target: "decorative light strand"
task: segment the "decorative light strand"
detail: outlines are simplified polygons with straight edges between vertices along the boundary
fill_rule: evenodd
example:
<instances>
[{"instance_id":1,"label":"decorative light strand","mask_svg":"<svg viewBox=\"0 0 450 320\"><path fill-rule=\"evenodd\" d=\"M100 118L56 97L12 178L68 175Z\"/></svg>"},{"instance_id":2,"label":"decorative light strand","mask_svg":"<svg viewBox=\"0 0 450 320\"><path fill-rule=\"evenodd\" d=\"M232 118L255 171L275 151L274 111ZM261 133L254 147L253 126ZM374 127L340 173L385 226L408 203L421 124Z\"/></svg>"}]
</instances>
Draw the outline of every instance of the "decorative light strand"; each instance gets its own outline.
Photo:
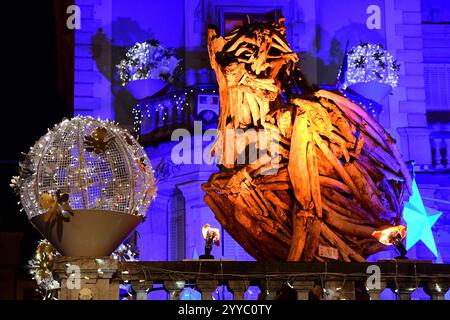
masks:
<instances>
[{"instance_id":1,"label":"decorative light strand","mask_svg":"<svg viewBox=\"0 0 450 320\"><path fill-rule=\"evenodd\" d=\"M347 88L348 89L342 90L342 95L356 104L357 104L367 111L367 113L376 119L378 119L378 118L382 111L382 105L374 101L361 96ZM320 85L320 88L323 89L333 91L331 90L336 90L336 87L332 85Z\"/></svg>"},{"instance_id":2,"label":"decorative light strand","mask_svg":"<svg viewBox=\"0 0 450 320\"><path fill-rule=\"evenodd\" d=\"M343 91L343 96L347 98L355 103L359 105L369 113L373 118L378 119L379 116L382 111L382 105L376 102L375 101L357 97L356 95L350 93L346 90Z\"/></svg>"},{"instance_id":3,"label":"decorative light strand","mask_svg":"<svg viewBox=\"0 0 450 320\"><path fill-rule=\"evenodd\" d=\"M218 95L218 91L217 86L207 85L209 86L197 85L198 86L187 87L183 90L179 90L168 93L166 95L158 97L150 97L139 101L133 109L132 111L133 115L133 129L135 133L140 133L142 124L143 118L150 118L158 113L164 123L167 120L168 114L167 110L170 109L174 110L175 109L179 112L186 112L192 108L192 103L197 95L202 94Z\"/></svg>"},{"instance_id":4,"label":"decorative light strand","mask_svg":"<svg viewBox=\"0 0 450 320\"><path fill-rule=\"evenodd\" d=\"M400 66L390 53L380 45L365 43L351 49L347 54L347 63L346 80L344 84L344 88L356 83L364 83L374 81L391 85L393 89L397 86L399 70L400 70ZM339 79L342 70L340 70L338 76Z\"/></svg>"}]
</instances>

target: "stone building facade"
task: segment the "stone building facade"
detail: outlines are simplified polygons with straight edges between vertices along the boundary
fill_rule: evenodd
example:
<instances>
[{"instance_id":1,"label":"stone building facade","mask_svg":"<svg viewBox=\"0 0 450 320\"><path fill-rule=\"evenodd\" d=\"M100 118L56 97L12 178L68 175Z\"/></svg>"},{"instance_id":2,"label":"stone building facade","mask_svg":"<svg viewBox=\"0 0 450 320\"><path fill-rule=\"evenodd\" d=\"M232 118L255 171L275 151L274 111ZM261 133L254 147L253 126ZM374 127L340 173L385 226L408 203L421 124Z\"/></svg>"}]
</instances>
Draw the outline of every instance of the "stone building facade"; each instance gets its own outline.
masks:
<instances>
[{"instance_id":1,"label":"stone building facade","mask_svg":"<svg viewBox=\"0 0 450 320\"><path fill-rule=\"evenodd\" d=\"M289 43L301 58L301 65L310 82L328 85L335 80L348 40L349 46L358 45L360 41L381 44L397 59L401 66L399 85L392 94L381 102L383 108L379 120L397 141L405 160L415 160L418 183L426 205L444 212L434 228L438 249L441 255L437 261L450 262L450 168L448 150L450 143L450 12L444 0L353 0L339 2L332 0L282 0L278 1L210 0L139 1L135 0L75 0L81 11L81 29L76 31L75 44L75 113L114 119L132 130L133 124L132 108L138 103L120 85L115 68L124 50L136 42L154 38L168 46L176 48L185 61L185 89L196 85L198 90L215 84L214 76L209 66L205 43L207 24L214 23L222 30L227 28L227 17L238 17L243 14L260 16L275 9L280 9L285 17ZM165 141L145 144L153 165L164 164L170 175L158 183L158 195L150 210L147 221L139 228L140 236L141 260L178 260L195 257L203 251L201 228L204 223L217 224L212 213L205 204L200 186L217 168L206 163L177 165L171 162L171 152L177 143L166 137ZM239 260L251 258L225 233L221 246L213 251L217 257ZM423 244L419 244L410 250L410 256L436 260ZM150 133L154 129L164 130L167 121L148 125L142 134ZM197 94L192 103L194 117L199 102ZM379 25L370 22L369 18L378 12ZM391 256L396 253L388 252L380 257Z\"/></svg>"}]
</instances>

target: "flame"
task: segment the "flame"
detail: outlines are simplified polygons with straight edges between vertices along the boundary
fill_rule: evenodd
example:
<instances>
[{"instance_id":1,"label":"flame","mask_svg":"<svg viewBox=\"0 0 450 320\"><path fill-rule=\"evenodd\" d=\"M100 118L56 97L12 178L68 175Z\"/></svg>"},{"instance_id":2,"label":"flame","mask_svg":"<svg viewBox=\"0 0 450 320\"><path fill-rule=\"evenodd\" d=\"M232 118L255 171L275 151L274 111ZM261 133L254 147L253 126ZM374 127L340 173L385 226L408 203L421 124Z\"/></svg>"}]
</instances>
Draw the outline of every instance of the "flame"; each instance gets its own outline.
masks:
<instances>
[{"instance_id":1,"label":"flame","mask_svg":"<svg viewBox=\"0 0 450 320\"><path fill-rule=\"evenodd\" d=\"M206 240L209 238L213 238L214 244L218 246L219 246L220 240L220 233L218 228L212 228L209 224L205 224L202 229L203 238Z\"/></svg>"},{"instance_id":2,"label":"flame","mask_svg":"<svg viewBox=\"0 0 450 320\"><path fill-rule=\"evenodd\" d=\"M287 111L283 113L282 113L280 117L278 126L283 134L284 135L286 135L287 131L292 127L292 122L291 113Z\"/></svg>"},{"instance_id":3,"label":"flame","mask_svg":"<svg viewBox=\"0 0 450 320\"><path fill-rule=\"evenodd\" d=\"M390 245L394 244L390 241L398 234L396 233L400 234L402 240L406 235L406 227L401 225L397 226L395 226L386 228L382 230L372 232L372 236L374 237L381 243L385 245Z\"/></svg>"}]
</instances>

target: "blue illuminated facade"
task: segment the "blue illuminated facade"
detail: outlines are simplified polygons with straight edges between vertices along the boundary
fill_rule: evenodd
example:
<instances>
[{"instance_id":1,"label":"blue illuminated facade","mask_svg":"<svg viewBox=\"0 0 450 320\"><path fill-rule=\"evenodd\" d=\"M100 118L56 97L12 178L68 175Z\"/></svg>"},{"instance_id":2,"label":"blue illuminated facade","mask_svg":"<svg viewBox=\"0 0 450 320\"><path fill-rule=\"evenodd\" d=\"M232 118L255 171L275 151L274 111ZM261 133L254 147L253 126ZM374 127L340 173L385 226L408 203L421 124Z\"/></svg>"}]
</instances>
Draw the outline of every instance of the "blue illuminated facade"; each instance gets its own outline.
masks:
<instances>
[{"instance_id":1,"label":"blue illuminated facade","mask_svg":"<svg viewBox=\"0 0 450 320\"><path fill-rule=\"evenodd\" d=\"M377 105L377 118L396 140L405 160L416 160L416 180L425 206L441 212L440 218L431 226L437 250L438 258L420 241L409 250L408 257L450 263L450 96L450 8L445 0L301 0L259 1L223 0L113 0L77 0L83 16L82 24L75 37L75 114L114 119L132 131L136 114L131 111L139 105L143 143L155 169L159 175L157 198L151 207L146 222L137 229L141 236L138 240L142 260L178 260L195 258L203 252L202 225L206 223L219 227L212 212L203 201L203 192L200 187L217 169L216 165L193 161L199 145L203 151L210 144L199 135L191 137L192 164L177 164L172 161L172 149L179 141L171 141L171 133L178 128L186 128L194 133L194 120L202 121L202 132L215 126L213 120L218 113L218 96L206 49L206 26L212 22L224 31L238 14L262 15L275 9L281 9L286 19L288 38L291 46L299 55L304 73L310 82L322 85L334 85L348 43L349 48L367 42L383 45L398 61L401 66L398 87ZM182 83L159 96L137 102L121 85L115 67L128 47L151 38L157 39L166 46L175 48L185 63ZM220 247L212 249L216 258L247 260L251 258L235 241L222 230L223 237ZM394 250L381 253L371 259L385 259L398 255Z\"/></svg>"}]
</instances>

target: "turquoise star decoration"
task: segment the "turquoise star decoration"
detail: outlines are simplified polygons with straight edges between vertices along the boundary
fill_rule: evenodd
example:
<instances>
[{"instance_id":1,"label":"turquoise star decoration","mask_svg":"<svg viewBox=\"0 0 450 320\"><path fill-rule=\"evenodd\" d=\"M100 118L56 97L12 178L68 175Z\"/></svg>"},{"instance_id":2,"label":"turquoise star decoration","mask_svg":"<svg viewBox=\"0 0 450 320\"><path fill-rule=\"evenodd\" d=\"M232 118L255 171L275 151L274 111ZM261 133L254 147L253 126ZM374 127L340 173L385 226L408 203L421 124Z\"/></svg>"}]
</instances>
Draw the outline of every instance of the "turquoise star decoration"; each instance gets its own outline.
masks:
<instances>
[{"instance_id":1,"label":"turquoise star decoration","mask_svg":"<svg viewBox=\"0 0 450 320\"><path fill-rule=\"evenodd\" d=\"M403 218L407 224L406 249L408 250L420 240L426 245L433 254L437 257L438 255L436 246L431 228L442 214L441 212L431 208L425 207L416 182L413 178L412 187L413 192L408 202L405 202L405 207L403 213Z\"/></svg>"}]
</instances>

